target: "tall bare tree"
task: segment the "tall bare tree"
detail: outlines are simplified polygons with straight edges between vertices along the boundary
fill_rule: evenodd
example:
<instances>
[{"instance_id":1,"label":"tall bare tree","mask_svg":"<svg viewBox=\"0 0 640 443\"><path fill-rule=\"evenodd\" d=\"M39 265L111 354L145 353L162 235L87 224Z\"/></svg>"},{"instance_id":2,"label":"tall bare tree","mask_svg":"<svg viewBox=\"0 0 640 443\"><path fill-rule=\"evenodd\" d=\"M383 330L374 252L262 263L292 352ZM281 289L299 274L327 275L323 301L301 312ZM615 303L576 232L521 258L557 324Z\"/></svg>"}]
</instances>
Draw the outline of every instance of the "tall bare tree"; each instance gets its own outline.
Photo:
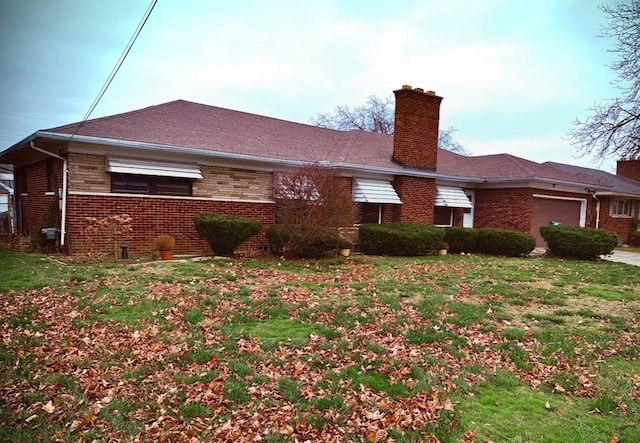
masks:
<instances>
[{"instance_id":1,"label":"tall bare tree","mask_svg":"<svg viewBox=\"0 0 640 443\"><path fill-rule=\"evenodd\" d=\"M312 124L320 127L339 130L359 130L390 135L394 134L394 102L391 95L383 98L373 95L368 97L366 103L357 107L338 106L331 112L318 115L311 119ZM455 130L452 126L439 132L439 147L465 156L470 154L453 136Z\"/></svg>"},{"instance_id":2,"label":"tall bare tree","mask_svg":"<svg viewBox=\"0 0 640 443\"><path fill-rule=\"evenodd\" d=\"M599 7L608 17L608 24L599 36L616 38L617 43L610 51L617 55L617 59L608 66L617 73L617 78L613 83L620 92L620 96L608 100L591 108L592 115L583 121L578 120L570 133L575 147L584 155L592 155L597 158L614 157L625 159L640 157L640 0L630 0L612 5L603 5Z\"/></svg>"}]
</instances>

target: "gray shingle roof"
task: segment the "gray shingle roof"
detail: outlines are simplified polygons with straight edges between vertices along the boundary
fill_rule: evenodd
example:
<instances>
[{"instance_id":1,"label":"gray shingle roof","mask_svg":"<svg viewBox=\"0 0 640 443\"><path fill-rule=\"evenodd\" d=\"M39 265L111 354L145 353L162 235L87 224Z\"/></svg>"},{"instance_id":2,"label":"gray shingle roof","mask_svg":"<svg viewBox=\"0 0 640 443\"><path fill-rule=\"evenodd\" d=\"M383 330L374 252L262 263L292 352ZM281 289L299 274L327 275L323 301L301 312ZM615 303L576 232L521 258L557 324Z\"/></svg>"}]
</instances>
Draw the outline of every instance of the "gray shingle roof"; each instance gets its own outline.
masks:
<instances>
[{"instance_id":1,"label":"gray shingle roof","mask_svg":"<svg viewBox=\"0 0 640 443\"><path fill-rule=\"evenodd\" d=\"M391 160L392 139L388 136L360 131L339 131L211 106L180 100L89 121L82 124L77 123L53 128L46 131L62 133L75 133L81 135L196 149L207 151L246 155L263 158L310 162L317 161L340 162L399 169L403 169Z\"/></svg>"},{"instance_id":2,"label":"gray shingle roof","mask_svg":"<svg viewBox=\"0 0 640 443\"><path fill-rule=\"evenodd\" d=\"M66 133L133 142L137 142L250 156L256 158L308 162L322 161L402 171L403 167L392 160L393 136L359 131L340 131L181 100L177 100L129 112L52 128L47 132ZM479 156L464 156L440 149L438 157L437 172L444 175L490 182L521 181L542 181L578 184L618 192L628 191L640 195L640 184L602 171L549 162L541 164L507 154Z\"/></svg>"},{"instance_id":3,"label":"gray shingle roof","mask_svg":"<svg viewBox=\"0 0 640 443\"><path fill-rule=\"evenodd\" d=\"M570 173L583 180L588 180L594 182L603 187L616 194L640 196L640 182L621 176L605 172L600 170L559 163L553 162L545 162L544 164L562 171Z\"/></svg>"}]
</instances>

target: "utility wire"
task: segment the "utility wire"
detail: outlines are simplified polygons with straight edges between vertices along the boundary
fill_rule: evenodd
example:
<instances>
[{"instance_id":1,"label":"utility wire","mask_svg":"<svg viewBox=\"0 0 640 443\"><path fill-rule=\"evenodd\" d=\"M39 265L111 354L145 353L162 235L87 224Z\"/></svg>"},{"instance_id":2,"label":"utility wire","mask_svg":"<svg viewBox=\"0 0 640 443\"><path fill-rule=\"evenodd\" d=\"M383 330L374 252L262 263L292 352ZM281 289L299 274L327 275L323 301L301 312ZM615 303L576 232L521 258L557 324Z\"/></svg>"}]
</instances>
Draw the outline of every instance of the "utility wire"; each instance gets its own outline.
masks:
<instances>
[{"instance_id":1,"label":"utility wire","mask_svg":"<svg viewBox=\"0 0 640 443\"><path fill-rule=\"evenodd\" d=\"M27 118L37 120L48 121L58 123L65 123L60 121L42 118L30 116L22 114L14 113L12 112L0 111L0 114L15 116L23 118Z\"/></svg>"},{"instance_id":2,"label":"utility wire","mask_svg":"<svg viewBox=\"0 0 640 443\"><path fill-rule=\"evenodd\" d=\"M71 137L76 134L81 127L83 123L87 121L101 100L114 79L120 68L121 67L146 23L149 17L156 5L158 0L152 0L148 8L126 47L102 88L86 114Z\"/></svg>"}]
</instances>

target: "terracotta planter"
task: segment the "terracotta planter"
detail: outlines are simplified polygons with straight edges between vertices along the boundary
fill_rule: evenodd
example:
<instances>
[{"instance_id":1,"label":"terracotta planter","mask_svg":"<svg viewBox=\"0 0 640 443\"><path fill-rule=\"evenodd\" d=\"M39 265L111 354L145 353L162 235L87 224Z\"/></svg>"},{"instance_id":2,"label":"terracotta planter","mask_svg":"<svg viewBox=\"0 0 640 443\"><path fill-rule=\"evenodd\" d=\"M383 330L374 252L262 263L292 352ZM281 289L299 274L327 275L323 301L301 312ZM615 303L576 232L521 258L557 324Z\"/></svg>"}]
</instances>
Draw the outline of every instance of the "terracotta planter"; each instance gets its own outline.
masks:
<instances>
[{"instance_id":1,"label":"terracotta planter","mask_svg":"<svg viewBox=\"0 0 640 443\"><path fill-rule=\"evenodd\" d=\"M160 251L162 261L163 260L172 260L173 256L173 252L171 251Z\"/></svg>"}]
</instances>

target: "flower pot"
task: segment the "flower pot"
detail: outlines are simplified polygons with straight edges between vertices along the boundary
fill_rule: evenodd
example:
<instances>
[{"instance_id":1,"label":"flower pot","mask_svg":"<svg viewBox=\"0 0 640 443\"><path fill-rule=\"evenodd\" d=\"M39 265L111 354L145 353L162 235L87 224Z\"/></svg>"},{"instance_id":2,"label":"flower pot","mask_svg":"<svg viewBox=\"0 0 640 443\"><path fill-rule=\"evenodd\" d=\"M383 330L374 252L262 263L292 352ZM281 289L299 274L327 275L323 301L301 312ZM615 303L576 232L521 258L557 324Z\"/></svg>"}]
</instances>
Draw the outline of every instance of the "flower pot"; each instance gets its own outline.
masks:
<instances>
[{"instance_id":1,"label":"flower pot","mask_svg":"<svg viewBox=\"0 0 640 443\"><path fill-rule=\"evenodd\" d=\"M447 249L441 249L439 250L438 251L438 255L447 255Z\"/></svg>"},{"instance_id":2,"label":"flower pot","mask_svg":"<svg viewBox=\"0 0 640 443\"><path fill-rule=\"evenodd\" d=\"M173 256L173 252L171 251L160 251L162 261L163 260L172 260Z\"/></svg>"},{"instance_id":3,"label":"flower pot","mask_svg":"<svg viewBox=\"0 0 640 443\"><path fill-rule=\"evenodd\" d=\"M344 257L348 257L350 254L350 249L344 248L346 249L340 249L340 255Z\"/></svg>"}]
</instances>

